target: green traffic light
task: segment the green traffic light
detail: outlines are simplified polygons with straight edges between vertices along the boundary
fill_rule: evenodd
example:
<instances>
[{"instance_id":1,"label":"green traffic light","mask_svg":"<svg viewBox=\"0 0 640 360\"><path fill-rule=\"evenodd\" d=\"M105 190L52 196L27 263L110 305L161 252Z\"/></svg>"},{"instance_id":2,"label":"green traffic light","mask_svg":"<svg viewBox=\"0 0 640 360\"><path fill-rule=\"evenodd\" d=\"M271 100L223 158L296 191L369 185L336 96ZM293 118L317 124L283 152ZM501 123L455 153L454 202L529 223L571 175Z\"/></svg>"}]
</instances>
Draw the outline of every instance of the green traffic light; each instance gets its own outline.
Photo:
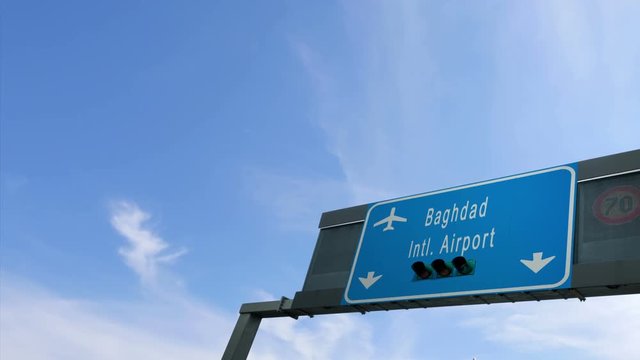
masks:
<instances>
[{"instance_id":1,"label":"green traffic light","mask_svg":"<svg viewBox=\"0 0 640 360\"><path fill-rule=\"evenodd\" d=\"M471 261L467 261L463 256L458 256L452 260L452 263L455 268L460 275L467 275L471 274L474 270L475 264L472 264Z\"/></svg>"}]
</instances>

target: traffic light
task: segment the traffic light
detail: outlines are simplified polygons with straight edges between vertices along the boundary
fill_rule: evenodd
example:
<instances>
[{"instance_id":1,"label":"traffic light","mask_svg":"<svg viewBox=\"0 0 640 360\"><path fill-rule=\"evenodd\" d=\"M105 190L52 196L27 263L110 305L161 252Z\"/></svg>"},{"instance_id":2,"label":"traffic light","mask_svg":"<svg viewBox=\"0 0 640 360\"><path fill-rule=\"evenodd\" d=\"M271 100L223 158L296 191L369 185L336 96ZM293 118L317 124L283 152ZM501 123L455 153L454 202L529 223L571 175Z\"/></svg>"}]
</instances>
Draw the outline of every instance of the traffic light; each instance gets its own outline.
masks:
<instances>
[{"instance_id":1,"label":"traffic light","mask_svg":"<svg viewBox=\"0 0 640 360\"><path fill-rule=\"evenodd\" d=\"M414 262L411 267L417 278L417 280L436 279L460 276L473 275L476 265L475 260L470 259L468 260L462 256L457 256L448 262L442 259L437 259L433 261L428 265L421 261Z\"/></svg>"},{"instance_id":2,"label":"traffic light","mask_svg":"<svg viewBox=\"0 0 640 360\"><path fill-rule=\"evenodd\" d=\"M422 261L418 261L413 263L411 267L417 276L421 279L427 279L431 276L432 272Z\"/></svg>"},{"instance_id":3,"label":"traffic light","mask_svg":"<svg viewBox=\"0 0 640 360\"><path fill-rule=\"evenodd\" d=\"M458 256L458 257L453 258L452 263L456 270L462 275L467 275L473 272L474 268L463 256Z\"/></svg>"},{"instance_id":4,"label":"traffic light","mask_svg":"<svg viewBox=\"0 0 640 360\"><path fill-rule=\"evenodd\" d=\"M431 265L438 275L438 276L443 277L447 277L451 275L452 273L452 269L444 260L440 259L435 259L431 264Z\"/></svg>"}]
</instances>

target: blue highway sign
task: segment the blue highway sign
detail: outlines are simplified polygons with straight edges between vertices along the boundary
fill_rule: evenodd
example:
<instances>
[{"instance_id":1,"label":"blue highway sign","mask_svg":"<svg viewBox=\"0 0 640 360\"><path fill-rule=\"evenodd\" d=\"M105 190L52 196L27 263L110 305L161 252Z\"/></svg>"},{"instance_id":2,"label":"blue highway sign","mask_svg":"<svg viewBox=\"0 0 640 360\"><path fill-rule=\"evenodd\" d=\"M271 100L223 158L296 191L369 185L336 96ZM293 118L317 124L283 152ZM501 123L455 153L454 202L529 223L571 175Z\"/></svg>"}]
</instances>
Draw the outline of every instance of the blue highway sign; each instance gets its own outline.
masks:
<instances>
[{"instance_id":1,"label":"blue highway sign","mask_svg":"<svg viewBox=\"0 0 640 360\"><path fill-rule=\"evenodd\" d=\"M523 291L565 288L570 286L576 187L576 165L572 164L504 178L376 203L369 208L343 300L343 304L354 304Z\"/></svg>"}]
</instances>

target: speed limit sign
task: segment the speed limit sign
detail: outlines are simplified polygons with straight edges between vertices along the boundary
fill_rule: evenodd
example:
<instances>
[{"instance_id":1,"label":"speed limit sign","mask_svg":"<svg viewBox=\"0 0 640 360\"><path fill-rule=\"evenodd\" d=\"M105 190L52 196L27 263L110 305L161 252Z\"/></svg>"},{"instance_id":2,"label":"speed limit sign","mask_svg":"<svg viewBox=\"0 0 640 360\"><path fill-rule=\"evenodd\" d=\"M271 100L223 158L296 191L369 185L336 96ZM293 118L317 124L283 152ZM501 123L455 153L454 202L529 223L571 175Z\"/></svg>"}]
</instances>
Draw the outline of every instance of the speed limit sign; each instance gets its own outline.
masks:
<instances>
[{"instance_id":1,"label":"speed limit sign","mask_svg":"<svg viewBox=\"0 0 640 360\"><path fill-rule=\"evenodd\" d=\"M601 194L600 194L594 203L592 208L594 216L600 221L606 224L613 225L625 224L632 221L640 216L640 188L630 185L612 187Z\"/></svg>"}]
</instances>

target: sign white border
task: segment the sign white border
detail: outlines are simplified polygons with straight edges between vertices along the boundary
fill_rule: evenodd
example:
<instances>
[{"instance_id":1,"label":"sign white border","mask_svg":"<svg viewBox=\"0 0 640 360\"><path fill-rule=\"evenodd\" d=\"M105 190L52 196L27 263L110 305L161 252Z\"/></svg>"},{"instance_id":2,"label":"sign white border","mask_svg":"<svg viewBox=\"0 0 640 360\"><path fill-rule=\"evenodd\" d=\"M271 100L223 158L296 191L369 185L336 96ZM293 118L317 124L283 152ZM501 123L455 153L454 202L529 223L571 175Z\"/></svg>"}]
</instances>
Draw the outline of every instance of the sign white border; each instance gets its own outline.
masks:
<instances>
[{"instance_id":1,"label":"sign white border","mask_svg":"<svg viewBox=\"0 0 640 360\"><path fill-rule=\"evenodd\" d=\"M419 299L440 298L458 296L521 291L540 290L557 288L565 283L570 278L572 259L573 235L575 207L576 183L576 173L574 168L568 165L564 165L547 169L471 184L400 198L385 201L374 204L368 211L365 220L362 232L346 288L345 287L344 300L349 304L359 304ZM567 242L565 270L564 277L559 281L553 284L487 289L428 294L376 298L359 300L352 300L347 297L354 277L354 273L369 220L369 216L372 210L378 206L418 198L450 192L507 181L520 178L527 177L561 170L565 170L569 171L571 178L569 203Z\"/></svg>"}]
</instances>

